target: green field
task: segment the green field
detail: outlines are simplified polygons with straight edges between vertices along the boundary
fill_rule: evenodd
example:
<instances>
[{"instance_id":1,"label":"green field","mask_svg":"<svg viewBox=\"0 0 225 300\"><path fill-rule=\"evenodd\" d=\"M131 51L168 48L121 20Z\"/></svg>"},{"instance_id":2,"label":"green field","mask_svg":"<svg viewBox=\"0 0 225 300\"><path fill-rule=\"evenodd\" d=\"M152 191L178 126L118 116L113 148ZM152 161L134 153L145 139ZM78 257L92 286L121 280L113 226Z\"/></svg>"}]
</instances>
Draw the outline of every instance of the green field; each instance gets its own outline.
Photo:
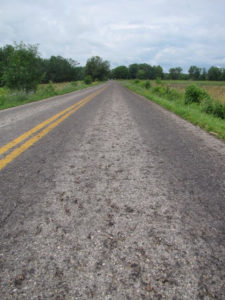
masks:
<instances>
[{"instance_id":1,"label":"green field","mask_svg":"<svg viewBox=\"0 0 225 300\"><path fill-rule=\"evenodd\" d=\"M17 106L31 102L32 102L44 99L55 96L60 95L79 90L99 84L101 82L94 82L90 84L86 84L82 81L77 81L75 82L54 83L44 84L40 84L37 89L37 91L29 94L22 91L10 91L9 89L5 88L0 88L0 110L4 109Z\"/></svg>"},{"instance_id":2,"label":"green field","mask_svg":"<svg viewBox=\"0 0 225 300\"><path fill-rule=\"evenodd\" d=\"M214 135L224 140L225 140L225 119L216 116L210 113L206 113L205 110L204 103L199 103L185 104L185 90L187 86L194 83L196 85L207 91L213 104L223 110L223 116L224 118L225 106L225 82L193 81L174 81L170 80L166 81L150 81L150 88L146 88L146 81L132 80L124 80L120 83L122 84L134 92L144 96L150 100L155 102L160 105L196 125L204 129Z\"/></svg>"}]
</instances>

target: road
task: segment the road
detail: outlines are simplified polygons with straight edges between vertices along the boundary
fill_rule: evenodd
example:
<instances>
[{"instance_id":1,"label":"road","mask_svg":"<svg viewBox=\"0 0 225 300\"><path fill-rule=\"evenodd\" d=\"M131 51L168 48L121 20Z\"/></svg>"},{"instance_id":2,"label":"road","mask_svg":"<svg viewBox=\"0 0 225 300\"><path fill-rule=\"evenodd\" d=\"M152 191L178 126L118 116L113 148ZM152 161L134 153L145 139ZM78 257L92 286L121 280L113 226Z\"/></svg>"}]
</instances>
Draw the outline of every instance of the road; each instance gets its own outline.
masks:
<instances>
[{"instance_id":1,"label":"road","mask_svg":"<svg viewBox=\"0 0 225 300\"><path fill-rule=\"evenodd\" d=\"M110 81L100 86L11 109L0 111L0 214L1 218L0 261L0 299L58 300L87 299L106 300L135 299L225 299L225 229L225 144L219 140L142 97L132 93L117 83Z\"/></svg>"}]
</instances>

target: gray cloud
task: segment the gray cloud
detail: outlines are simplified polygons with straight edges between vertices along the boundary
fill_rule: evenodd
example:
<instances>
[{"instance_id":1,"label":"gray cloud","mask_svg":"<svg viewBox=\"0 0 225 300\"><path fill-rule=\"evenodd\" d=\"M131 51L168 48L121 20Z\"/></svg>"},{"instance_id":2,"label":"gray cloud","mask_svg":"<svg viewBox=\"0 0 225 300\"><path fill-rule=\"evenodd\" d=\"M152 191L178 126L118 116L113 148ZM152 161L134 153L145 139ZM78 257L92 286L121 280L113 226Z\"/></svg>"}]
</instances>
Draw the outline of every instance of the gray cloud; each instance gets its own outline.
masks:
<instances>
[{"instance_id":1,"label":"gray cloud","mask_svg":"<svg viewBox=\"0 0 225 300\"><path fill-rule=\"evenodd\" d=\"M116 0L112 1L94 0L77 1L71 0L33 0L1 0L0 13L0 45L10 44L14 41L34 44L39 43L39 49L42 56L60 55L73 58L83 65L90 56L99 55L111 62L113 66L138 62L143 62L162 65L166 69L175 66L181 66L185 71L189 65L207 66L214 65L225 66L225 21L223 13L225 9L225 2L221 0L169 0L159 0L155 1L143 0Z\"/></svg>"}]
</instances>

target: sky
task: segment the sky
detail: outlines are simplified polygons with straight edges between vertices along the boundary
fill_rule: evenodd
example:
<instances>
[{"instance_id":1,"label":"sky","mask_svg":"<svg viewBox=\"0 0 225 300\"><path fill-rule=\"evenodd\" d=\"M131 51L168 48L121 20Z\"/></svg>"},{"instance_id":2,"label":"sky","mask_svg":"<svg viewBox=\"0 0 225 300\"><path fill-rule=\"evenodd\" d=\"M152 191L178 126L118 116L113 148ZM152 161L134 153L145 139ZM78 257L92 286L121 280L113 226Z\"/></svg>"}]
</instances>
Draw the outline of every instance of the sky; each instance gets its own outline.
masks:
<instances>
[{"instance_id":1,"label":"sky","mask_svg":"<svg viewBox=\"0 0 225 300\"><path fill-rule=\"evenodd\" d=\"M147 63L151 65L161 65L166 72L172 67L180 66L186 72L191 65L208 68L212 65L225 68L225 0L87 0L0 0L0 47L22 41L27 44L39 44L39 52L42 57L47 58L53 55L58 55L78 61L81 65L85 65L87 59L97 55L110 62L112 68L121 65L128 65L134 63Z\"/></svg>"}]
</instances>

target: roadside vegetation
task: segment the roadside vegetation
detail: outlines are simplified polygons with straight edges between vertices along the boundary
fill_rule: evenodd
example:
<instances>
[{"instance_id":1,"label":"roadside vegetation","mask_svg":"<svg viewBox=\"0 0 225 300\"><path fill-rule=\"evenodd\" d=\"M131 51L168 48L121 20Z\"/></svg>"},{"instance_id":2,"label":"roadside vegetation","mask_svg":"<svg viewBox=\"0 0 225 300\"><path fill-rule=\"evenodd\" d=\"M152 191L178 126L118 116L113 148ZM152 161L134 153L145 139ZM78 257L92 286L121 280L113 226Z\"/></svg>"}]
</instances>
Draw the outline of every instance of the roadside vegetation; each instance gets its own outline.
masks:
<instances>
[{"instance_id":1,"label":"roadside vegetation","mask_svg":"<svg viewBox=\"0 0 225 300\"><path fill-rule=\"evenodd\" d=\"M86 88L99 84L100 82L98 81L87 83L83 81L72 81L74 82L55 83L51 82L48 84L39 84L36 90L32 92L28 93L26 91L16 90L11 90L7 88L0 88L0 109L4 109L32 102L51 97L68 93Z\"/></svg>"},{"instance_id":2,"label":"roadside vegetation","mask_svg":"<svg viewBox=\"0 0 225 300\"><path fill-rule=\"evenodd\" d=\"M122 84L131 90L157 103L176 114L222 139L225 140L225 102L222 100L214 99L210 93L205 89L202 88L201 84L192 82L188 84L185 89L174 88L169 85L175 84L171 81L169 82L158 79L154 81L134 79L136 80L127 80L121 81ZM208 90L215 85L210 84L208 86ZM225 87L225 83L221 83L221 87Z\"/></svg>"},{"instance_id":3,"label":"roadside vegetation","mask_svg":"<svg viewBox=\"0 0 225 300\"><path fill-rule=\"evenodd\" d=\"M0 48L0 109L3 109L42 99L63 94L85 88L99 83L108 79L110 75L110 67L109 62L104 60L98 56L92 57L88 60L85 67L81 67L78 62L72 59L67 59L60 56L52 56L48 59L41 58L39 54L37 45L27 45L23 43L17 44L7 46Z\"/></svg>"},{"instance_id":4,"label":"roadside vegetation","mask_svg":"<svg viewBox=\"0 0 225 300\"><path fill-rule=\"evenodd\" d=\"M181 93L185 93L186 87L192 84L193 84L203 89L213 98L217 100L222 103L225 103L225 80L223 81L211 81L207 80L203 81L185 80L163 80L163 84L169 87L181 92ZM153 80L152 84L156 86L156 84Z\"/></svg>"}]
</instances>

